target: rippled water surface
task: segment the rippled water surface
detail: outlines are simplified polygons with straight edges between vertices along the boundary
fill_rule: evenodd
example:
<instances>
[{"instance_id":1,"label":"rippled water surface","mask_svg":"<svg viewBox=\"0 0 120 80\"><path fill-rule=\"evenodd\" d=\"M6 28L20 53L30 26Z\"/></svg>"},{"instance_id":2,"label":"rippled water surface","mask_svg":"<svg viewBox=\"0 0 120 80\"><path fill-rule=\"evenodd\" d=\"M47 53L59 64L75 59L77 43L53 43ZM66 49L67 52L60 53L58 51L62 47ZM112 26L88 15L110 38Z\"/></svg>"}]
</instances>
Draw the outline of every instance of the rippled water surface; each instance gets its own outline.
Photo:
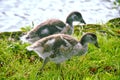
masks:
<instances>
[{"instance_id":1,"label":"rippled water surface","mask_svg":"<svg viewBox=\"0 0 120 80\"><path fill-rule=\"evenodd\" d=\"M113 0L0 0L0 32L7 31L16 31L20 30L20 28L27 25L31 25L32 21L33 21L35 25L36 25L48 19L53 18L57 18L61 20L65 21L66 17L69 13L73 11L77 11L81 12L86 23L104 23L110 19L120 16L118 8L113 8L116 7L113 3Z\"/></svg>"}]
</instances>

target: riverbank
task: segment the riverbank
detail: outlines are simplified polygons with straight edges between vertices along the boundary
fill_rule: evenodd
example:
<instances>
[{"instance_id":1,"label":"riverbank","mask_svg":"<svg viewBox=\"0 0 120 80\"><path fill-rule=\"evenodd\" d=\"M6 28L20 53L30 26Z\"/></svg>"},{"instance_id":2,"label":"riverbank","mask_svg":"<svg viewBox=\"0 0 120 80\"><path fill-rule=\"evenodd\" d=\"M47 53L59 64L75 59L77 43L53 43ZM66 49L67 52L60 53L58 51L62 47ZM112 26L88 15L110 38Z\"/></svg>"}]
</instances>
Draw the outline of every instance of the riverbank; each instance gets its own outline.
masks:
<instances>
[{"instance_id":1,"label":"riverbank","mask_svg":"<svg viewBox=\"0 0 120 80\"><path fill-rule=\"evenodd\" d=\"M89 47L88 51L86 55L81 57L74 57L69 60L62 63L61 65L61 69L58 70L55 65L54 63L50 62L45 66L43 72L42 72L38 74L40 66L42 65L42 61L35 52L30 52L26 50L26 47L30 44L25 43L23 44L19 39L20 36L23 35L28 28L26 29L24 27L23 32L8 32L0 33L0 43L1 41L0 48L0 80L119 80L120 78L120 48L120 41L119 36L108 33L107 32L108 29L116 34L120 29L120 25L119 27L120 22L120 18L116 18L109 21L105 24L101 25L97 24L96 26L92 25L92 28L90 24L90 26L84 26L86 27L82 29L84 30L79 29L76 27L77 30L81 30L79 34L74 33L72 36L77 38L77 39L81 38L81 33L86 32L92 32L96 33L100 47L99 49L90 44ZM116 32L113 31L115 30ZM102 29L102 33L101 31Z\"/></svg>"}]
</instances>

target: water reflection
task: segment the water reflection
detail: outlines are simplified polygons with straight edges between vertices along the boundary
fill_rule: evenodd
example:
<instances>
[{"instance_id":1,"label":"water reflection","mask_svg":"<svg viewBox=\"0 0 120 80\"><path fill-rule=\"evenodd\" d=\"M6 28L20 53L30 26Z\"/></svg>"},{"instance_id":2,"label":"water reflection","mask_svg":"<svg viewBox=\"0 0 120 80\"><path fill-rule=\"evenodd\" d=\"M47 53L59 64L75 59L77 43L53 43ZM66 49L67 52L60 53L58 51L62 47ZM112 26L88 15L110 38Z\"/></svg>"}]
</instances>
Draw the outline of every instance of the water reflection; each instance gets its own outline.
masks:
<instances>
[{"instance_id":1,"label":"water reflection","mask_svg":"<svg viewBox=\"0 0 120 80\"><path fill-rule=\"evenodd\" d=\"M103 23L112 18L120 16L119 13L120 13L119 8L114 8L114 9L112 8L116 6L113 4L113 0L75 0L48 0L24 0L26 1L20 0L0 0L0 32L7 31L13 31L20 30L20 28L27 25L31 25L32 21L36 24L34 25L36 25L47 19L53 18L57 18L62 20L65 21L67 15L72 11L80 11L82 14L84 18L87 23L99 23L103 22Z\"/></svg>"}]
</instances>

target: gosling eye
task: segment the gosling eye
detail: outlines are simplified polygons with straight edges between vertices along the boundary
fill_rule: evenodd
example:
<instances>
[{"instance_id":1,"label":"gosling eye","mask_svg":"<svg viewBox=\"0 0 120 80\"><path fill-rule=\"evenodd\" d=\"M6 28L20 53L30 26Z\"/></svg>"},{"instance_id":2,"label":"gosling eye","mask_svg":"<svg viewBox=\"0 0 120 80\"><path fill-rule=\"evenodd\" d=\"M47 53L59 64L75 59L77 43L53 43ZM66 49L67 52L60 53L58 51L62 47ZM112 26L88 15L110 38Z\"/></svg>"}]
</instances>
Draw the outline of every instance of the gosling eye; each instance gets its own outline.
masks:
<instances>
[{"instance_id":1,"label":"gosling eye","mask_svg":"<svg viewBox=\"0 0 120 80\"><path fill-rule=\"evenodd\" d=\"M89 39L94 40L96 39L92 37Z\"/></svg>"},{"instance_id":2,"label":"gosling eye","mask_svg":"<svg viewBox=\"0 0 120 80\"><path fill-rule=\"evenodd\" d=\"M29 39L31 37L27 36L26 39Z\"/></svg>"},{"instance_id":3,"label":"gosling eye","mask_svg":"<svg viewBox=\"0 0 120 80\"><path fill-rule=\"evenodd\" d=\"M95 39L91 37L91 40L93 40Z\"/></svg>"}]
</instances>

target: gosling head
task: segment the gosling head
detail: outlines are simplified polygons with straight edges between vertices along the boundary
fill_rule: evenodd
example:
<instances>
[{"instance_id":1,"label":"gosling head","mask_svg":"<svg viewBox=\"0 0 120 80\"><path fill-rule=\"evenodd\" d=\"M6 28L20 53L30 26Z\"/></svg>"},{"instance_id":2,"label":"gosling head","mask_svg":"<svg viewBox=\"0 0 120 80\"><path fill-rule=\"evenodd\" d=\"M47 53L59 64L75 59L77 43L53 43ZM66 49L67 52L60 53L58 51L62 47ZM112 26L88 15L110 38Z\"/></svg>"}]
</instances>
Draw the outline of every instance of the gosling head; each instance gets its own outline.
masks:
<instances>
[{"instance_id":1,"label":"gosling head","mask_svg":"<svg viewBox=\"0 0 120 80\"><path fill-rule=\"evenodd\" d=\"M73 26L73 22L76 21L83 24L87 24L86 23L83 18L80 12L74 11L75 12L71 12L68 16L66 20L66 24L67 23L72 26Z\"/></svg>"},{"instance_id":2,"label":"gosling head","mask_svg":"<svg viewBox=\"0 0 120 80\"><path fill-rule=\"evenodd\" d=\"M99 48L98 41L97 40L97 36L95 34L91 33L87 33L83 35L80 41L81 44L83 45L87 45L88 43L92 43L93 44L97 47Z\"/></svg>"}]
</instances>

